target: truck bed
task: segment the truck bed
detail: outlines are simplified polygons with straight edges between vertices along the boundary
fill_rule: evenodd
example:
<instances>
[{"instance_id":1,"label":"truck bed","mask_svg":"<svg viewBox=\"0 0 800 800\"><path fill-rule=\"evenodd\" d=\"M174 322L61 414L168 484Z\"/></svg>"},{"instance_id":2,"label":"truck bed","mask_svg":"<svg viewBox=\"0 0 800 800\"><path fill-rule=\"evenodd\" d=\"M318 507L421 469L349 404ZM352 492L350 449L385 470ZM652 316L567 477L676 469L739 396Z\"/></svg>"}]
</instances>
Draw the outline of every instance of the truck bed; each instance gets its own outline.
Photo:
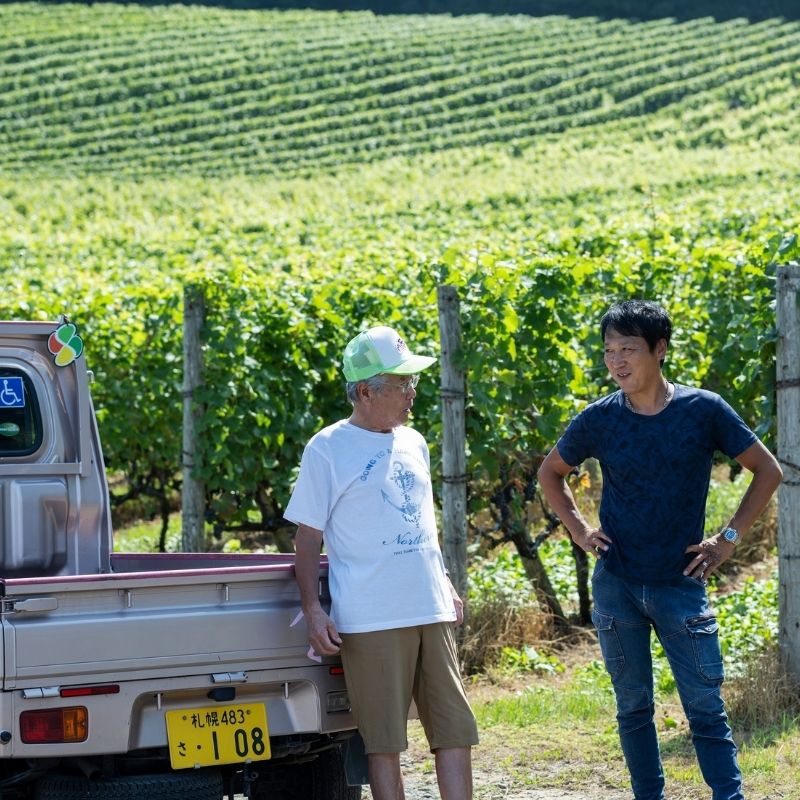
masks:
<instances>
[{"instance_id":1,"label":"truck bed","mask_svg":"<svg viewBox=\"0 0 800 800\"><path fill-rule=\"evenodd\" d=\"M13 726L21 711L66 704L63 693L73 687L114 685L114 693L80 698L96 722L90 729L103 730L102 740L51 747L58 755L126 752L147 747L165 746L164 711L209 705L210 691L228 686L236 703L266 702L271 736L353 729L353 719L346 706L328 710L328 694L345 694L338 660L316 661L309 657L306 625L298 619L300 604L291 555L115 554L111 573L39 578L13 578L0 581L2 600L3 672L0 699L0 724ZM47 757L49 745L25 745L16 731L3 752L7 756Z\"/></svg>"},{"instance_id":2,"label":"truck bed","mask_svg":"<svg viewBox=\"0 0 800 800\"><path fill-rule=\"evenodd\" d=\"M112 674L121 679L145 679L154 671L163 677L214 672L224 664L227 671L302 662L308 649L305 625L289 626L300 610L299 596L293 577L293 563L290 557L191 555L118 555L112 559L112 574L8 579L0 581L3 607L2 623L4 644L3 689L16 689L53 683L53 675L70 684Z\"/></svg>"}]
</instances>

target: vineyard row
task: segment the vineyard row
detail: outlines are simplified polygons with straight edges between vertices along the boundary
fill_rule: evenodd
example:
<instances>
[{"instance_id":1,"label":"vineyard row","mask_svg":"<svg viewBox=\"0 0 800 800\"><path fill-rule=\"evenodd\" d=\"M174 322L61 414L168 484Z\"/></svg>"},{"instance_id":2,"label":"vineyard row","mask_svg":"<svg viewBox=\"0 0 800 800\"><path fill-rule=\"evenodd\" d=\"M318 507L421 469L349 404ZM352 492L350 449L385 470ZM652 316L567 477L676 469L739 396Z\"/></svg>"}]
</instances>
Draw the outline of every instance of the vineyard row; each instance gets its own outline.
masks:
<instances>
[{"instance_id":1,"label":"vineyard row","mask_svg":"<svg viewBox=\"0 0 800 800\"><path fill-rule=\"evenodd\" d=\"M653 74L668 69L699 72L726 59L733 62L741 48L789 46L798 37L769 35L766 42L748 37L734 46L713 48L713 56L700 57L709 51L700 40L695 53L691 41L675 43L668 39L652 45L645 41L634 51L626 44L568 55L548 53L531 58L520 49L509 53L487 50L463 64L433 68L430 64L409 62L401 75L392 74L393 63L386 64L383 78L370 80L367 74L350 74L347 85L342 85L341 74L325 81L265 82L264 77L256 74L243 81L238 75L230 79L201 83L202 74L195 75L197 82L190 87L171 87L168 91L145 94L146 102L126 97L125 105L134 107L123 114L94 93L68 94L58 101L36 104L10 102L5 113L0 112L0 130L14 131L33 127L41 115L51 137L54 126L69 124L73 134L92 130L100 122L105 129L141 124L153 133L199 126L210 110L221 120L260 116L276 119L282 127L294 121L343 114L352 115L375 108L392 109L447 97L449 106L456 106L461 92L478 85L507 95L515 77L526 92L561 84L564 93L591 86L611 86L615 100L652 84ZM149 117L163 114L163 106L175 104L177 112L153 125ZM133 85L118 88L117 94L137 91ZM53 109L67 104L69 110L53 113ZM575 84L579 75L588 76L583 84ZM373 65L368 74L376 72Z\"/></svg>"},{"instance_id":2,"label":"vineyard row","mask_svg":"<svg viewBox=\"0 0 800 800\"><path fill-rule=\"evenodd\" d=\"M613 106L605 106L606 96L597 90L570 96L562 101L552 97L539 113L524 104L514 109L514 98L505 98L493 103L480 114L477 107L461 113L443 113L429 118L409 117L391 122L377 122L361 126L344 127L286 141L283 148L267 134L251 131L247 143L237 142L238 134L220 134L220 126L214 126L200 137L185 133L183 138L188 144L173 141L165 154L155 153L152 162L145 151L155 141L146 137L129 142L116 136L109 142L72 141L82 148L73 163L79 164L93 155L104 154L104 164L112 166L135 160L140 165L168 160L176 166L202 152L207 160L219 151L232 160L240 152L252 153L262 146L271 164L301 160L322 164L327 158L367 151L372 147L397 154L412 154L419 143L423 149L431 145L431 130L435 131L435 140L450 146L462 146L514 139L623 119L634 127L637 117L685 100L691 106L709 102L713 97L726 97L739 103L746 100L752 74L759 74L760 82L780 78L796 79L800 73L798 66L799 46L749 66L740 64L683 82L656 88ZM27 154L27 158L47 160L48 150ZM27 153L21 152L17 157L23 162ZM786 63L784 57L793 54L795 58ZM52 149L49 154L56 158L58 150Z\"/></svg>"}]
</instances>

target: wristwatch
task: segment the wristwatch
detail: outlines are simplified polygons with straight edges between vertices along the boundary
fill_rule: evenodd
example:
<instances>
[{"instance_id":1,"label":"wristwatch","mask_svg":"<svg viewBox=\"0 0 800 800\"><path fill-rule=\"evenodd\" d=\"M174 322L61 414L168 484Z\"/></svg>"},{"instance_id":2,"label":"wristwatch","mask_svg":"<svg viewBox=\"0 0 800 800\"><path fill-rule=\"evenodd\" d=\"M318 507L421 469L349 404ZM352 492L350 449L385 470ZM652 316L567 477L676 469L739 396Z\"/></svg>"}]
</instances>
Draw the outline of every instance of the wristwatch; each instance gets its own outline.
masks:
<instances>
[{"instance_id":1,"label":"wristwatch","mask_svg":"<svg viewBox=\"0 0 800 800\"><path fill-rule=\"evenodd\" d=\"M724 540L730 543L735 545L739 541L740 537L739 531L734 528L730 527L726 527L721 533Z\"/></svg>"}]
</instances>

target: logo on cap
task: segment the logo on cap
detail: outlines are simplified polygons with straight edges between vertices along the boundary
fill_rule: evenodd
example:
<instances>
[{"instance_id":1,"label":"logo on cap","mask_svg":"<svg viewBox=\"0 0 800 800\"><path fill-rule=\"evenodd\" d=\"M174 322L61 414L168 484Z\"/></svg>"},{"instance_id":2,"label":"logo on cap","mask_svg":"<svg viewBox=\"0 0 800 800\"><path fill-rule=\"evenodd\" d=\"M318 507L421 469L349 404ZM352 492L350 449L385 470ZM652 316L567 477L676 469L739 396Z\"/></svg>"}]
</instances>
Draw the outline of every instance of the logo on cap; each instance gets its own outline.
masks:
<instances>
[{"instance_id":1,"label":"logo on cap","mask_svg":"<svg viewBox=\"0 0 800 800\"><path fill-rule=\"evenodd\" d=\"M416 355L410 352L408 346L398 332L387 326L376 326L360 333L350 341L345 349L343 361L343 369L346 380L350 382L363 380L381 373L407 375L418 373L435 362L435 357Z\"/></svg>"}]
</instances>

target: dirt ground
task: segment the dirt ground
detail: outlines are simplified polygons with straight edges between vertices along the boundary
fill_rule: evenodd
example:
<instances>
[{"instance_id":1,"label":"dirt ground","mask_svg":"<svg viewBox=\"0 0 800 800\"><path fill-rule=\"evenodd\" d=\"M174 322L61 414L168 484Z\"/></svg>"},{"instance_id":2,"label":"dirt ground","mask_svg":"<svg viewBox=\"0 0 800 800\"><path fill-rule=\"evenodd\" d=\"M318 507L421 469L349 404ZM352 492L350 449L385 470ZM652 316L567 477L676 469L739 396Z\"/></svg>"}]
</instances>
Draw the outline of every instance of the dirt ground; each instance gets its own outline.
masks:
<instances>
[{"instance_id":1,"label":"dirt ground","mask_svg":"<svg viewBox=\"0 0 800 800\"><path fill-rule=\"evenodd\" d=\"M482 785L480 781L483 776L476 774L475 795L476 800L623 800L631 795L610 794L604 789L593 790L589 792L577 792L555 789L529 789L513 790L509 787L490 782ZM439 800L439 795L434 782L429 785L418 783L414 781L406 781L406 800ZM371 800L372 796L367 786L362 795L362 800Z\"/></svg>"},{"instance_id":2,"label":"dirt ground","mask_svg":"<svg viewBox=\"0 0 800 800\"><path fill-rule=\"evenodd\" d=\"M515 787L509 784L507 778L501 773L493 773L479 767L474 770L475 800L629 800L631 795L612 792L603 787L579 791L575 791L552 788L539 789ZM440 800L434 775L421 776L406 769L406 800ZM368 787L363 788L362 800L372 800L372 795Z\"/></svg>"},{"instance_id":3,"label":"dirt ground","mask_svg":"<svg viewBox=\"0 0 800 800\"><path fill-rule=\"evenodd\" d=\"M497 742L490 736L482 735L482 744L473 750L474 800L630 800L631 795L611 789L603 779L604 768L598 766L596 786L584 787L580 790L553 787L537 788L525 785L537 776L520 775L510 779L508 770L499 769L496 765L518 750L526 746L525 740ZM406 800L439 800L432 756L428 750L418 722L412 720L409 724L409 750L401 756L401 762L406 792ZM372 794L366 785L363 790L362 800L372 800ZM562 765L554 763L552 771L555 776Z\"/></svg>"}]
</instances>

